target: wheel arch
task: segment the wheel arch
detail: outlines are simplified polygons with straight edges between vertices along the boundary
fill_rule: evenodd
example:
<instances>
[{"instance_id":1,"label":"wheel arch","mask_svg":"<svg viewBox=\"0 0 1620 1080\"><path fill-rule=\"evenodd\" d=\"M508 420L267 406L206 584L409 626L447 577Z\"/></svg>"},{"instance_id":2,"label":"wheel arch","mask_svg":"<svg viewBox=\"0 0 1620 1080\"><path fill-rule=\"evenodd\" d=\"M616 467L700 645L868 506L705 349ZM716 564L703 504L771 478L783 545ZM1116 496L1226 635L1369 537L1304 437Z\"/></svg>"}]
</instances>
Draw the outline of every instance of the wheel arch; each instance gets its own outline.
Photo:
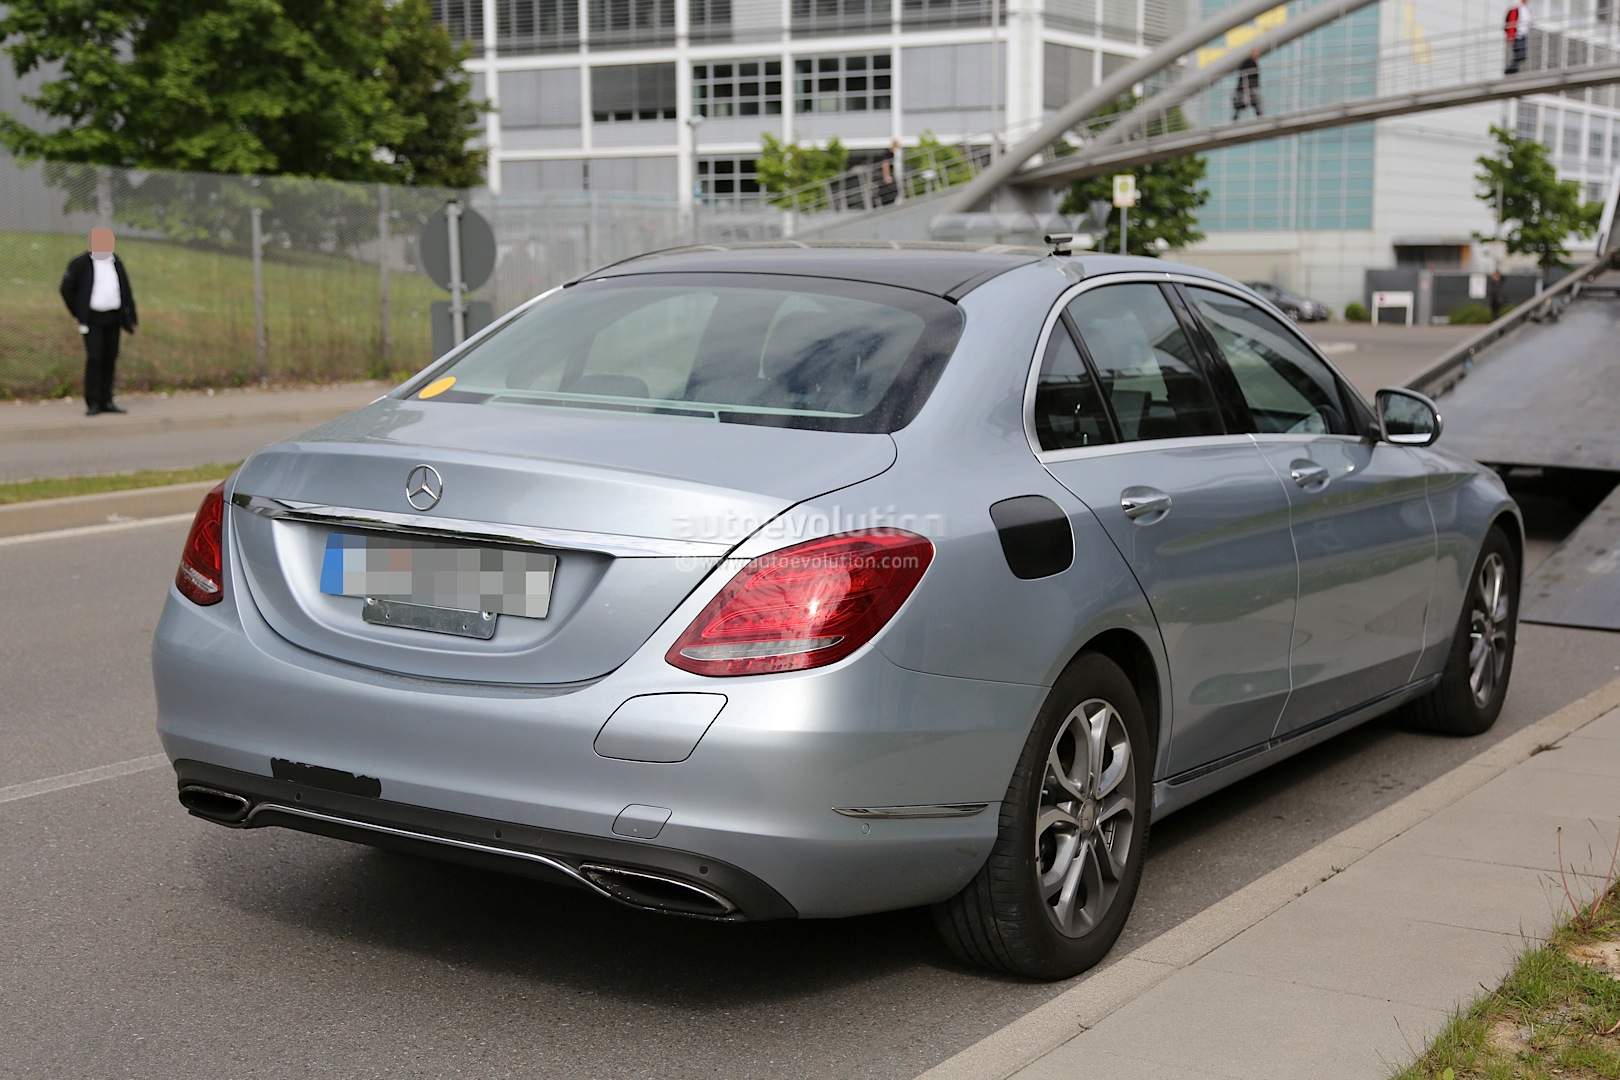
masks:
<instances>
[{"instance_id":1,"label":"wheel arch","mask_svg":"<svg viewBox=\"0 0 1620 1080\"><path fill-rule=\"evenodd\" d=\"M1165 695L1161 686L1159 668L1152 651L1142 638L1129 630L1116 627L1101 632L1087 641L1070 660L1071 664L1083 654L1094 653L1103 656L1119 666L1130 681L1142 708L1150 742L1150 760L1157 762L1168 731L1169 718L1165 713Z\"/></svg>"}]
</instances>

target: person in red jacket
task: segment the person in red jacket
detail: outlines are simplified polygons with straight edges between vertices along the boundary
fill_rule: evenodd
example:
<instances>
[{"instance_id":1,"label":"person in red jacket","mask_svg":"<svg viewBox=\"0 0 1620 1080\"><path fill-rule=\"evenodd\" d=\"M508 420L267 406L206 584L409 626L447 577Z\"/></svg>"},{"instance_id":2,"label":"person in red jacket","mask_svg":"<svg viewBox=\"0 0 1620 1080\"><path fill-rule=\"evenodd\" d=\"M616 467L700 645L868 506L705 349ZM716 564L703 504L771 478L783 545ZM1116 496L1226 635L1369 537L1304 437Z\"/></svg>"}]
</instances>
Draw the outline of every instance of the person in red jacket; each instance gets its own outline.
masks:
<instances>
[{"instance_id":1,"label":"person in red jacket","mask_svg":"<svg viewBox=\"0 0 1620 1080\"><path fill-rule=\"evenodd\" d=\"M60 293L85 342L84 397L87 415L126 412L112 400L113 379L122 331L134 334L138 320L133 292L125 266L113 256L115 241L111 228L95 227L90 232L90 250L69 261L61 283Z\"/></svg>"},{"instance_id":2,"label":"person in red jacket","mask_svg":"<svg viewBox=\"0 0 1620 1080\"><path fill-rule=\"evenodd\" d=\"M1505 69L1505 74L1516 74L1522 67L1526 58L1531 17L1527 0L1521 0L1507 10L1504 24L1506 40L1511 51L1510 61Z\"/></svg>"}]
</instances>

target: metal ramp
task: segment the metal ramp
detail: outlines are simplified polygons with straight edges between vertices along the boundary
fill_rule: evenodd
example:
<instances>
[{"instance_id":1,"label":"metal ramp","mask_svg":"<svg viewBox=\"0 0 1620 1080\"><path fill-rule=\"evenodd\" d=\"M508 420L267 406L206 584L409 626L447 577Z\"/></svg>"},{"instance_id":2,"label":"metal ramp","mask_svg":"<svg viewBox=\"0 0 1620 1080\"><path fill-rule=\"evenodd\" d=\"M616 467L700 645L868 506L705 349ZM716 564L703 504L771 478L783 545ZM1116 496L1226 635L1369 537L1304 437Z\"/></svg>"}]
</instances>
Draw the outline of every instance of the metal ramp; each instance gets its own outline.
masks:
<instances>
[{"instance_id":1,"label":"metal ramp","mask_svg":"<svg viewBox=\"0 0 1620 1080\"><path fill-rule=\"evenodd\" d=\"M1470 373L1439 400L1445 430L1438 445L1492 465L1583 469L1620 472L1620 301L1612 287L1620 278L1613 270L1592 283L1596 287L1570 303L1553 322L1525 322L1476 358Z\"/></svg>"},{"instance_id":2,"label":"metal ramp","mask_svg":"<svg viewBox=\"0 0 1620 1080\"><path fill-rule=\"evenodd\" d=\"M1620 630L1620 486L1616 488L1576 530L1523 584L1521 617L1524 621L1608 630Z\"/></svg>"}]
</instances>

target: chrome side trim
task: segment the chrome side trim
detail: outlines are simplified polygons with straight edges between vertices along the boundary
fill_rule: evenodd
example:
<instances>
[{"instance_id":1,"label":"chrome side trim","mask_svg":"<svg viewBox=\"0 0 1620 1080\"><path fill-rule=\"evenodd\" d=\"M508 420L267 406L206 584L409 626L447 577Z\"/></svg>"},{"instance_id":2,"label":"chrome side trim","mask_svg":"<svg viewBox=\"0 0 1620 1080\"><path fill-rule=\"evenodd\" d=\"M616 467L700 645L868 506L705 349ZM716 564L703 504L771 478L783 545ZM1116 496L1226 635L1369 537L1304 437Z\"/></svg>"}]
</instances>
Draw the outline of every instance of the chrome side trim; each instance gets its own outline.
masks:
<instances>
[{"instance_id":1,"label":"chrome side trim","mask_svg":"<svg viewBox=\"0 0 1620 1080\"><path fill-rule=\"evenodd\" d=\"M231 496L232 505L265 518L362 528L453 540L499 543L557 549L589 550L616 557L722 557L729 549L727 544L708 541L678 540L608 534L586 531L485 522L335 506L251 495L238 491Z\"/></svg>"},{"instance_id":2,"label":"chrome side trim","mask_svg":"<svg viewBox=\"0 0 1620 1080\"><path fill-rule=\"evenodd\" d=\"M969 817L984 811L990 804L981 803L927 804L904 806L833 808L834 812L843 816L860 819L912 819Z\"/></svg>"}]
</instances>

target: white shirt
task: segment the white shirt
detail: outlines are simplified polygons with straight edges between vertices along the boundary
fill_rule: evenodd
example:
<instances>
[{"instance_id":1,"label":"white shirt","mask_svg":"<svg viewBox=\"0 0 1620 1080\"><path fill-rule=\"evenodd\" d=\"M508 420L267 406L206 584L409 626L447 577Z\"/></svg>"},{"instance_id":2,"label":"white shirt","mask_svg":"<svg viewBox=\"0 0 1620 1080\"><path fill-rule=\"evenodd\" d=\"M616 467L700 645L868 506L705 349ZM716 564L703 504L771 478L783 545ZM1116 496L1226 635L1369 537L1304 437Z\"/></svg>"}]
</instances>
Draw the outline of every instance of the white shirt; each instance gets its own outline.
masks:
<instances>
[{"instance_id":1,"label":"white shirt","mask_svg":"<svg viewBox=\"0 0 1620 1080\"><path fill-rule=\"evenodd\" d=\"M1525 38L1530 28L1532 19L1528 4L1520 2L1517 6L1518 13L1515 31L1515 38Z\"/></svg>"},{"instance_id":2,"label":"white shirt","mask_svg":"<svg viewBox=\"0 0 1620 1080\"><path fill-rule=\"evenodd\" d=\"M115 256L110 255L107 259L99 259L92 256L91 261L94 275L89 308L97 312L116 311L121 308L121 292L115 267Z\"/></svg>"}]
</instances>

